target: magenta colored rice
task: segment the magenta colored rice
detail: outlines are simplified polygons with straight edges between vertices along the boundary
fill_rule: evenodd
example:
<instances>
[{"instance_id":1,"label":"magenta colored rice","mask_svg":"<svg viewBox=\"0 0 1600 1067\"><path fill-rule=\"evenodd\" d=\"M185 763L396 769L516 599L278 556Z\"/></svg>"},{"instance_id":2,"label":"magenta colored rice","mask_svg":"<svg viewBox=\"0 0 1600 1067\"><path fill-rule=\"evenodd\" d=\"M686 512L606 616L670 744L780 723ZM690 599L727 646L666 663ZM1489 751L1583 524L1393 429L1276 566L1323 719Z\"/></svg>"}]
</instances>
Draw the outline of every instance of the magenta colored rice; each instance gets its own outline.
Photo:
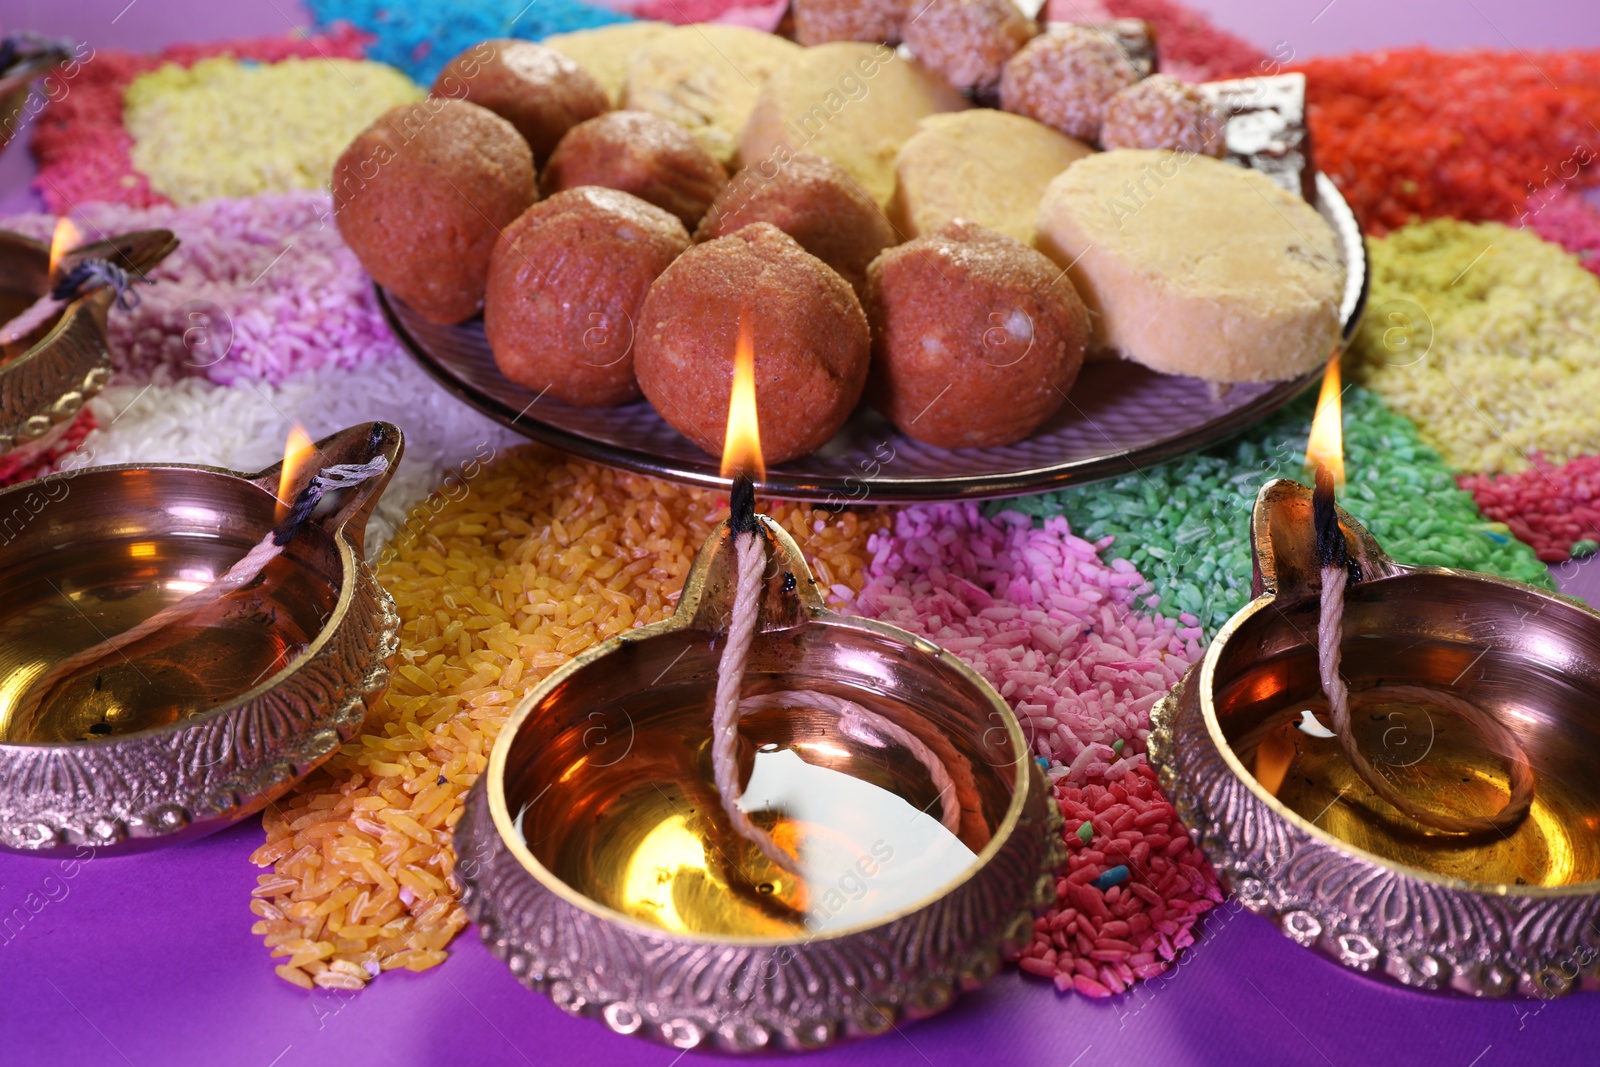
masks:
<instances>
[{"instance_id":1,"label":"magenta colored rice","mask_svg":"<svg viewBox=\"0 0 1600 1067\"><path fill-rule=\"evenodd\" d=\"M1576 256L1587 270L1600 274L1600 208L1582 194L1570 188L1562 188L1546 194L1541 192L1530 196L1522 221L1544 239L1559 245Z\"/></svg>"},{"instance_id":2,"label":"magenta colored rice","mask_svg":"<svg viewBox=\"0 0 1600 1067\"><path fill-rule=\"evenodd\" d=\"M142 209L107 203L86 204L77 220L86 240L138 229L165 227L177 233L181 246L150 274L159 284L137 287L141 304L131 312L112 314L110 321L114 368L125 379L165 383L185 376L204 376L222 385L249 380L276 382L320 366L354 367L373 357L387 357L399 351L377 307L369 279L332 224L328 195L316 192L297 192L238 199L220 199L184 208L163 205ZM0 227L48 239L54 220L45 214L0 219Z\"/></svg>"},{"instance_id":3,"label":"magenta colored rice","mask_svg":"<svg viewBox=\"0 0 1600 1067\"><path fill-rule=\"evenodd\" d=\"M1035 926L1035 939L1019 961L1025 971L1054 979L1058 989L1105 997L1165 969L1192 938L1197 917L1222 899L1216 877L1159 792L1145 758L1150 709L1201 652L1202 633L1191 616L1176 621L1144 610L1153 606L1149 585L1127 560L1101 561L1100 545L1075 537L1062 517L1047 519L1039 528L1015 511L984 519L975 505L912 506L895 514L892 531L873 535L866 584L854 603L855 610L927 637L954 651L989 680L1014 707L1036 754L1048 758L1070 858L1057 886L1057 902ZM1130 879L1103 892L1087 884L1117 864L1129 867ZM1092 824L1088 842L1078 832L1086 820Z\"/></svg>"}]
</instances>

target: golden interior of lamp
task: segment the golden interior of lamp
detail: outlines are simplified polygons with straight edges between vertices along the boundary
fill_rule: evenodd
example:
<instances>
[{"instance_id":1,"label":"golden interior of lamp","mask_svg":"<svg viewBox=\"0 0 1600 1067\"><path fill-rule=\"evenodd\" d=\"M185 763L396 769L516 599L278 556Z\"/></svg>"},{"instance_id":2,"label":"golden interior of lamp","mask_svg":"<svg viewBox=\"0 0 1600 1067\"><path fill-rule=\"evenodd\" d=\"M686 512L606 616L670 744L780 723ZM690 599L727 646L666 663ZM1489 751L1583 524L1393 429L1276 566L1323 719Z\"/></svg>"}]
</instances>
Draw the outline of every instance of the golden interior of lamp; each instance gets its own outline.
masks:
<instances>
[{"instance_id":1,"label":"golden interior of lamp","mask_svg":"<svg viewBox=\"0 0 1600 1067\"><path fill-rule=\"evenodd\" d=\"M0 545L0 687L0 743L92 742L169 725L240 696L287 666L321 630L339 598L339 562L331 536L314 524L307 526L251 587L230 597L225 608L153 634L55 686L30 722L20 721L16 713L30 685L54 664L142 621L214 581L253 546L273 521L273 499L251 483L221 474L170 468L83 471L39 483L34 500L25 493L0 520L10 535Z\"/></svg>"},{"instance_id":2,"label":"golden interior of lamp","mask_svg":"<svg viewBox=\"0 0 1600 1067\"><path fill-rule=\"evenodd\" d=\"M638 921L681 933L790 940L882 921L926 903L971 869L1012 808L1018 759L1008 730L995 724L987 696L927 651L842 622L816 622L756 634L746 676L745 695L799 688L815 689L858 701L914 733L938 754L952 776L962 810L957 834L941 826L941 796L923 764L869 728L811 708L771 708L741 719L739 755L747 812L784 847L799 847L806 864L803 880L786 874L730 830L713 783L710 750L711 697L720 650L716 634L692 629L658 635L596 660L566 680L529 717L506 758L506 804L529 851L551 874L590 901Z\"/></svg>"},{"instance_id":3,"label":"golden interior of lamp","mask_svg":"<svg viewBox=\"0 0 1600 1067\"><path fill-rule=\"evenodd\" d=\"M1351 584L1347 596L1341 670L1353 691L1381 683L1419 685L1448 690L1500 718L1522 743L1537 778L1531 814L1508 833L1464 835L1433 831L1399 813L1364 784L1340 751L1338 741L1297 726L1320 692L1315 651L1316 600L1279 601L1254 614L1233 633L1217 665L1212 696L1219 725L1231 745L1258 736L1267 719L1282 720L1243 761L1263 787L1314 827L1387 860L1473 883L1558 886L1600 880L1600 775L1594 771L1600 750L1600 665L1593 617L1509 584L1489 589L1481 578L1422 571ZM1409 797L1434 810L1464 816L1492 816L1509 796L1507 763L1466 723L1436 705L1393 703L1362 706L1352 713L1354 733L1365 754Z\"/></svg>"}]
</instances>

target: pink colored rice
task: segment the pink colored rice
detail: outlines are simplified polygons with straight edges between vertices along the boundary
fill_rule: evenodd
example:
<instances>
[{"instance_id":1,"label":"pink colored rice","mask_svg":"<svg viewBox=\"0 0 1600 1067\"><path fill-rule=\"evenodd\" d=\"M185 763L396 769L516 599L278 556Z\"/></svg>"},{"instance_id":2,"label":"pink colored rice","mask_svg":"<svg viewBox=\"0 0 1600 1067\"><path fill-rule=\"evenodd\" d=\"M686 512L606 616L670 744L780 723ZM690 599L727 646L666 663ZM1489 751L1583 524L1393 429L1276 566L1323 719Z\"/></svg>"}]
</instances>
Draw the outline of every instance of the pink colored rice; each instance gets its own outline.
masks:
<instances>
[{"instance_id":1,"label":"pink colored rice","mask_svg":"<svg viewBox=\"0 0 1600 1067\"><path fill-rule=\"evenodd\" d=\"M918 505L895 513L893 532L874 535L868 581L856 601L855 610L925 636L962 656L1011 702L1036 753L1063 767L1072 782L1118 779L1143 762L1149 710L1200 653L1204 636L1198 626L1145 611L1156 604L1149 585L1127 560L1100 561L1099 546L1072 535L1065 519L1055 516L1037 528L1029 518L1010 511L990 520L971 505ZM1125 744L1120 756L1110 748L1120 738Z\"/></svg>"},{"instance_id":2,"label":"pink colored rice","mask_svg":"<svg viewBox=\"0 0 1600 1067\"><path fill-rule=\"evenodd\" d=\"M1531 196L1525 208L1524 223L1545 239L1559 245L1576 256L1584 267L1600 275L1600 208L1581 193L1570 188L1562 188L1546 196L1539 194Z\"/></svg>"},{"instance_id":3,"label":"pink colored rice","mask_svg":"<svg viewBox=\"0 0 1600 1067\"><path fill-rule=\"evenodd\" d=\"M254 380L274 383L321 366L356 367L371 358L392 356L399 350L377 307L369 279L332 224L327 194L297 191L242 199L219 199L184 208L161 204L143 210L112 203L91 204L77 217L87 239L147 228L169 228L179 236L181 246L149 275L156 284L137 286L140 304L130 312L115 312L109 317L114 369L127 380L167 382L180 377L204 376L222 385ZM32 215L0 220L0 226L47 239L54 221L47 215ZM231 347L220 353L231 332Z\"/></svg>"}]
</instances>

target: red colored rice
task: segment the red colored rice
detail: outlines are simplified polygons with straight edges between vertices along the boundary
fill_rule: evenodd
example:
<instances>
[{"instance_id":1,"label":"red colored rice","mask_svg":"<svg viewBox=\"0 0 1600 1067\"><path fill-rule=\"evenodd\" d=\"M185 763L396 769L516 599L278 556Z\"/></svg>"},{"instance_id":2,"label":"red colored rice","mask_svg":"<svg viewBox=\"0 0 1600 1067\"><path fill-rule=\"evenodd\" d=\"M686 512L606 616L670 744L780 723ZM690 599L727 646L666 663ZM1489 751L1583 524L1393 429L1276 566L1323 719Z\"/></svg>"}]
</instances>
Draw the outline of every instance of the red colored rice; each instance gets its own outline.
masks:
<instances>
[{"instance_id":1,"label":"red colored rice","mask_svg":"<svg viewBox=\"0 0 1600 1067\"><path fill-rule=\"evenodd\" d=\"M1569 559L1574 541L1600 539L1600 455L1579 456L1565 465L1554 465L1535 455L1531 469L1498 477L1467 474L1457 476L1461 488L1471 493L1486 516L1507 526L1511 534L1534 548L1539 559L1551 564Z\"/></svg>"},{"instance_id":2,"label":"red colored rice","mask_svg":"<svg viewBox=\"0 0 1600 1067\"><path fill-rule=\"evenodd\" d=\"M1299 68L1307 74L1311 125L1319 167L1336 181L1369 234L1380 235L1417 218L1448 216L1470 221L1517 221L1533 190L1544 190L1553 176L1577 188L1600 179L1594 160L1600 144L1593 119L1600 114L1600 50L1534 53L1477 51L1443 53L1420 47L1311 60Z\"/></svg>"}]
</instances>

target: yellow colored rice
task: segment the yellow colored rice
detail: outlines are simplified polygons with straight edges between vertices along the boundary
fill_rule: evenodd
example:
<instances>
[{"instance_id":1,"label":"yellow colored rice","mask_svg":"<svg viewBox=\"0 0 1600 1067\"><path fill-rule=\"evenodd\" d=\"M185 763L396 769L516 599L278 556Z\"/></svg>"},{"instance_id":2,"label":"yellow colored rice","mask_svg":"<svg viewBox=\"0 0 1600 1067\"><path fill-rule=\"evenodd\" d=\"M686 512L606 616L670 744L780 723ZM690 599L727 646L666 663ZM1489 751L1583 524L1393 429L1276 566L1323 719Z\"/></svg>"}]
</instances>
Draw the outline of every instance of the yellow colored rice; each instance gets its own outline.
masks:
<instances>
[{"instance_id":1,"label":"yellow colored rice","mask_svg":"<svg viewBox=\"0 0 1600 1067\"><path fill-rule=\"evenodd\" d=\"M390 107L419 99L424 92L396 69L376 62L340 59L287 59L274 64L247 65L230 58L211 58L185 68L172 63L134 79L124 94L124 124L134 140L129 152L134 166L148 176L152 187L182 206L214 198L326 187L337 157L356 135Z\"/></svg>"},{"instance_id":2,"label":"yellow colored rice","mask_svg":"<svg viewBox=\"0 0 1600 1067\"><path fill-rule=\"evenodd\" d=\"M1474 224L1442 219L1406 226L1370 243L1372 283L1368 312L1354 352L1355 379L1379 391L1392 409L1415 420L1423 438L1459 471L1495 473L1523 471L1536 451L1558 464L1600 448L1600 279L1583 268L1576 257L1533 233L1493 223Z\"/></svg>"},{"instance_id":3,"label":"yellow colored rice","mask_svg":"<svg viewBox=\"0 0 1600 1067\"><path fill-rule=\"evenodd\" d=\"M389 689L360 732L326 766L263 816L267 840L251 858L272 871L259 876L251 906L281 978L304 987L359 988L382 969L427 970L445 959L445 947L466 922L454 890L450 831L509 711L527 690L574 655L631 627L670 616L693 557L727 510L716 495L562 458L530 446L490 462L454 502L437 496L417 506L378 573L400 610L402 643ZM859 591L867 563L866 540L887 521L879 512L826 514L802 505L764 502L764 509L795 536L824 587Z\"/></svg>"}]
</instances>

